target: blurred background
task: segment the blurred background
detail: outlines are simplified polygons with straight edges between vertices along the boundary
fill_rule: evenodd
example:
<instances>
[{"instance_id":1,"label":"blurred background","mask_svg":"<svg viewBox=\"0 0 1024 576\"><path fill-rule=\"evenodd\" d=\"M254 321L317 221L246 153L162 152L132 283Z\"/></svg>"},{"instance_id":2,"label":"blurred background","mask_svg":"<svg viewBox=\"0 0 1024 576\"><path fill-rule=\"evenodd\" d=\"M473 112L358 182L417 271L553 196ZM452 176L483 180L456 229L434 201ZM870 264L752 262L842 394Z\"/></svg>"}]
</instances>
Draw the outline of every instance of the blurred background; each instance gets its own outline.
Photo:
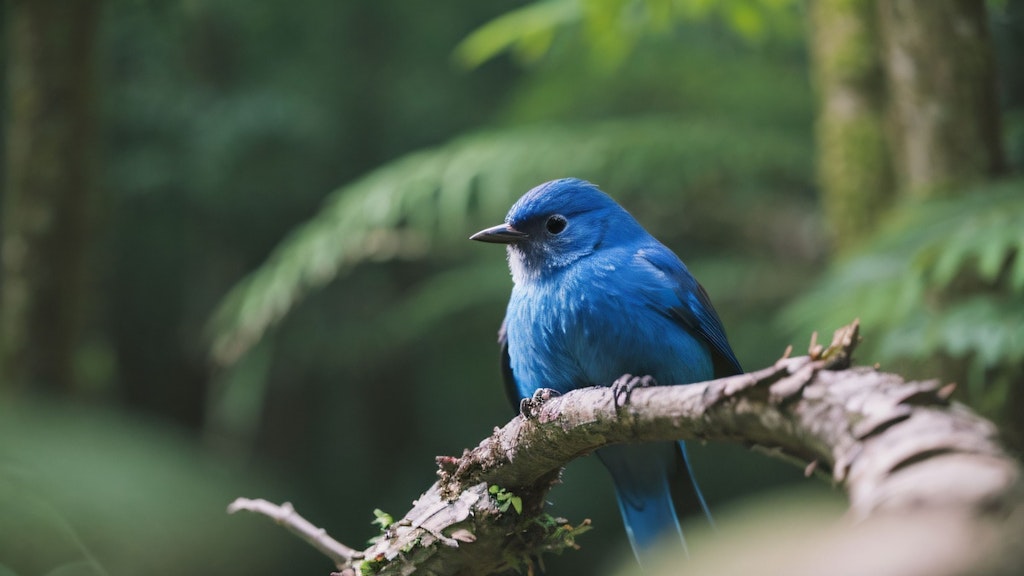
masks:
<instances>
[{"instance_id":1,"label":"blurred background","mask_svg":"<svg viewBox=\"0 0 1024 576\"><path fill-rule=\"evenodd\" d=\"M251 2L224 0L8 0L2 15L5 99L0 320L0 574L323 574L332 566L317 553L265 519L224 513L236 495L286 501L338 539L358 548L375 533L373 508L399 515L435 480L435 455L461 453L513 416L500 383L496 334L511 286L502 250L465 240L476 230L499 222L518 195L548 179L575 175L596 182L682 257L711 295L745 369L773 363L790 343L801 354L815 329L824 334L860 316L865 340L859 361L906 374L958 382L960 398L998 422L1018 447L1024 410L1024 139L1024 1L652 0L439 1ZM799 468L738 445L691 449L710 507L722 516L752 500L765 512L811 499L840 514L843 496ZM593 458L573 463L551 496L551 512L575 522L590 517L597 528L580 538L581 551L545 560L549 574L608 574L631 559L608 480Z\"/></svg>"}]
</instances>

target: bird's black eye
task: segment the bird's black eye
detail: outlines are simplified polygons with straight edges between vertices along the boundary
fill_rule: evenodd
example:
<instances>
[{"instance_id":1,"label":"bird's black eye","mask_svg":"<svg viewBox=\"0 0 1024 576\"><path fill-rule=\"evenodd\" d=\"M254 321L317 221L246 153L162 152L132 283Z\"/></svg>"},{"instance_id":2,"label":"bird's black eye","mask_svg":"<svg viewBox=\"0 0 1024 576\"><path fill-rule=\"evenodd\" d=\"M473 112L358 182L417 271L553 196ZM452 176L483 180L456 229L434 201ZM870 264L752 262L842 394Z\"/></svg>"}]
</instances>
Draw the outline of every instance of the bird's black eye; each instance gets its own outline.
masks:
<instances>
[{"instance_id":1,"label":"bird's black eye","mask_svg":"<svg viewBox=\"0 0 1024 576\"><path fill-rule=\"evenodd\" d=\"M556 214L549 217L546 222L546 230L552 234L559 234L567 227L567 220L563 215Z\"/></svg>"}]
</instances>

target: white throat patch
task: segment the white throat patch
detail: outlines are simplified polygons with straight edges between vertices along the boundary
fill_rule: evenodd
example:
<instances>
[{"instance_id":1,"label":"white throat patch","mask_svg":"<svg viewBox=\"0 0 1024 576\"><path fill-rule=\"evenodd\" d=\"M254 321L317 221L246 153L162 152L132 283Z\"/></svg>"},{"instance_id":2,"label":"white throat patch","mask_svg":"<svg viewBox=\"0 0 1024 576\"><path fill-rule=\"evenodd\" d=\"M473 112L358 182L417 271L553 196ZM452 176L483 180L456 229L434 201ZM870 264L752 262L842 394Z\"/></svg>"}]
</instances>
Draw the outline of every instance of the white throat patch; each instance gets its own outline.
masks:
<instances>
[{"instance_id":1,"label":"white throat patch","mask_svg":"<svg viewBox=\"0 0 1024 576\"><path fill-rule=\"evenodd\" d=\"M507 255L509 267L514 284L521 285L535 278L538 272L535 270L530 270L525 260L522 250L511 245L507 246Z\"/></svg>"}]
</instances>

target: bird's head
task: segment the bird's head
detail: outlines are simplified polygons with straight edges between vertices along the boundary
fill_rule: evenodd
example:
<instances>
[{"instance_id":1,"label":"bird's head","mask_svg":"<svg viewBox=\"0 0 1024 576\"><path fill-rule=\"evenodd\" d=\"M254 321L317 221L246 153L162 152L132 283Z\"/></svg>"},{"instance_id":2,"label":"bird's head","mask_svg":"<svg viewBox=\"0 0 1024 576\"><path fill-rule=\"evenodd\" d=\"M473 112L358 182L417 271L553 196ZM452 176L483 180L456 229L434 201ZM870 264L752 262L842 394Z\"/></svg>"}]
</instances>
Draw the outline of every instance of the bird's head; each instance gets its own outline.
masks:
<instances>
[{"instance_id":1,"label":"bird's head","mask_svg":"<svg viewBox=\"0 0 1024 576\"><path fill-rule=\"evenodd\" d=\"M636 237L637 233L645 234L633 217L593 184L576 178L566 178L541 184L525 194L512 206L503 224L485 229L471 236L472 240L506 244L513 278L517 284L555 272L597 251L601 248L624 238Z\"/></svg>"}]
</instances>

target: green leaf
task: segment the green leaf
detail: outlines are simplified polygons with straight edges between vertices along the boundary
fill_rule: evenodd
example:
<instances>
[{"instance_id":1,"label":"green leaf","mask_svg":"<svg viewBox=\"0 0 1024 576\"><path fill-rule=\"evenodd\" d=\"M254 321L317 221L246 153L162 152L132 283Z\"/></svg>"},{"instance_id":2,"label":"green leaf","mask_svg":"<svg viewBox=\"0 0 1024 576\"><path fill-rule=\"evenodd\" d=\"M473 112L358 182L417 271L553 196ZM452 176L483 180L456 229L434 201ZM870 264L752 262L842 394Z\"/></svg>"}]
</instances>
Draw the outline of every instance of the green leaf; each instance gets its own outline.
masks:
<instances>
[{"instance_id":1,"label":"green leaf","mask_svg":"<svg viewBox=\"0 0 1024 576\"><path fill-rule=\"evenodd\" d=\"M580 2L573 0L545 0L532 3L508 12L488 22L470 34L455 48L454 55L456 61L467 68L475 68L500 53L515 48L518 53L531 61L543 56L551 42L555 29L571 22L579 21L583 15Z\"/></svg>"},{"instance_id":2,"label":"green leaf","mask_svg":"<svg viewBox=\"0 0 1024 576\"><path fill-rule=\"evenodd\" d=\"M379 509L375 508L373 511L375 518L372 523L379 526L382 531L394 524L394 518L390 514L386 513Z\"/></svg>"},{"instance_id":3,"label":"green leaf","mask_svg":"<svg viewBox=\"0 0 1024 576\"><path fill-rule=\"evenodd\" d=\"M686 22L718 19L743 38L752 41L761 41L770 34L783 37L796 37L800 32L802 15L797 0L749 0L727 1L691 0L684 3L667 0L540 0L510 11L488 22L467 36L456 48L454 54L456 61L468 68L474 68L501 53L511 51L526 62L533 62L546 53L557 31L575 25L582 25L587 48L592 52L592 62L601 68L614 68L623 62L624 58L640 40L647 36L667 33L674 27Z\"/></svg>"},{"instance_id":4,"label":"green leaf","mask_svg":"<svg viewBox=\"0 0 1024 576\"><path fill-rule=\"evenodd\" d=\"M108 573L99 568L92 559L66 563L56 567L45 574L45 576L108 576Z\"/></svg>"},{"instance_id":5,"label":"green leaf","mask_svg":"<svg viewBox=\"0 0 1024 576\"><path fill-rule=\"evenodd\" d=\"M940 354L969 362L972 399L990 395L983 385L995 374L1020 374L1024 351L1024 300L1020 297L1024 278L1024 234L1020 223L1024 221L1024 179L993 182L967 190L954 197L899 206L886 219L876 237L859 252L834 265L812 289L785 309L779 319L800 334L814 328L832 329L858 315L870 338L860 350L863 357L887 360L910 359L926 361Z\"/></svg>"},{"instance_id":6,"label":"green leaf","mask_svg":"<svg viewBox=\"0 0 1024 576\"><path fill-rule=\"evenodd\" d=\"M521 498L503 488L496 485L491 485L488 489L489 493L494 496L498 503L498 509L502 512L507 512L510 507L514 509L518 515L522 513L523 507Z\"/></svg>"},{"instance_id":7,"label":"green leaf","mask_svg":"<svg viewBox=\"0 0 1024 576\"><path fill-rule=\"evenodd\" d=\"M1024 292L1024 248L1020 248L1024 245L1024 239L1018 239L1019 242L1016 248L1016 254L1011 267L1010 278L1010 285L1015 292Z\"/></svg>"},{"instance_id":8,"label":"green leaf","mask_svg":"<svg viewBox=\"0 0 1024 576\"><path fill-rule=\"evenodd\" d=\"M931 276L936 285L940 287L945 287L951 284L957 276L960 269L970 252L970 245L966 242L962 241L948 244L941 247L940 254L932 269Z\"/></svg>"}]
</instances>

